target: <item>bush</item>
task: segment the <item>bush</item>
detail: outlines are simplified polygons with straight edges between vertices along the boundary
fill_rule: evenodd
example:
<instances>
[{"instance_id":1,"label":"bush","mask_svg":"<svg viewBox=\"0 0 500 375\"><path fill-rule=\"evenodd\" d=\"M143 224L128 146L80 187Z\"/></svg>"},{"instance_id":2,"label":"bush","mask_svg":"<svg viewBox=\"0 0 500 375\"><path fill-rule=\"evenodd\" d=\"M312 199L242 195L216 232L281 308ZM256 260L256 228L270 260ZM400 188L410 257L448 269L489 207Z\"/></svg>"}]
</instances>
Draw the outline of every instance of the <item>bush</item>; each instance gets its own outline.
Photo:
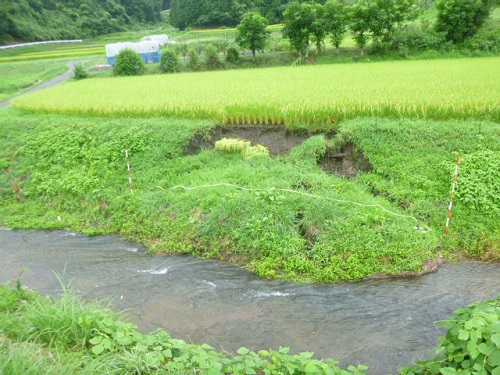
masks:
<instances>
[{"instance_id":1,"label":"bush","mask_svg":"<svg viewBox=\"0 0 500 375\"><path fill-rule=\"evenodd\" d=\"M75 79L79 80L83 79L88 78L89 74L88 73L83 67L81 64L77 64L76 66L75 64L74 77Z\"/></svg>"},{"instance_id":2,"label":"bush","mask_svg":"<svg viewBox=\"0 0 500 375\"><path fill-rule=\"evenodd\" d=\"M467 49L472 51L489 52L496 52L500 51L500 28L496 27L496 23L492 22L487 22L478 32L475 36L471 38L466 40L463 45Z\"/></svg>"},{"instance_id":3,"label":"bush","mask_svg":"<svg viewBox=\"0 0 500 375\"><path fill-rule=\"evenodd\" d=\"M160 70L165 73L173 73L179 71L180 66L179 63L178 58L174 51L169 49L165 51L164 50L160 63Z\"/></svg>"},{"instance_id":4,"label":"bush","mask_svg":"<svg viewBox=\"0 0 500 375\"><path fill-rule=\"evenodd\" d=\"M236 48L234 47L230 47L227 49L226 60L228 63L237 64L239 61L239 54Z\"/></svg>"},{"instance_id":5,"label":"bush","mask_svg":"<svg viewBox=\"0 0 500 375\"><path fill-rule=\"evenodd\" d=\"M435 27L438 32L444 32L446 40L455 43L462 43L467 39L474 36L489 16L491 11L496 5L495 0L441 0L436 3L436 8L438 12L437 19Z\"/></svg>"},{"instance_id":6,"label":"bush","mask_svg":"<svg viewBox=\"0 0 500 375\"><path fill-rule=\"evenodd\" d=\"M182 56L185 60L188 53L188 45L185 43L178 43L180 44L175 44L173 48L176 53L177 54L181 56Z\"/></svg>"},{"instance_id":7,"label":"bush","mask_svg":"<svg viewBox=\"0 0 500 375\"><path fill-rule=\"evenodd\" d=\"M417 366L403 367L400 372L406 375L450 375L489 374L496 375L500 374L500 298L475 304L455 311L456 318L444 321L442 325L448 329L446 336L440 338L441 345L437 350L438 354L435 359L422 362L417 362Z\"/></svg>"},{"instance_id":8,"label":"bush","mask_svg":"<svg viewBox=\"0 0 500 375\"><path fill-rule=\"evenodd\" d=\"M384 47L390 50L402 51L409 50L422 50L438 48L443 40L442 35L436 32L427 25L409 24L391 35L384 43Z\"/></svg>"},{"instance_id":9,"label":"bush","mask_svg":"<svg viewBox=\"0 0 500 375\"><path fill-rule=\"evenodd\" d=\"M188 51L187 55L188 59L188 65L189 69L194 71L199 70L200 67L199 56L198 52L193 48L190 48Z\"/></svg>"},{"instance_id":10,"label":"bush","mask_svg":"<svg viewBox=\"0 0 500 375\"><path fill-rule=\"evenodd\" d=\"M145 65L140 55L134 51L130 49L123 49L116 57L116 62L113 69L115 75L123 76L140 75L145 72Z\"/></svg>"},{"instance_id":11,"label":"bush","mask_svg":"<svg viewBox=\"0 0 500 375\"><path fill-rule=\"evenodd\" d=\"M217 69L221 67L222 66L216 46L210 45L206 47L204 52L205 56L205 64L208 69Z\"/></svg>"}]
</instances>

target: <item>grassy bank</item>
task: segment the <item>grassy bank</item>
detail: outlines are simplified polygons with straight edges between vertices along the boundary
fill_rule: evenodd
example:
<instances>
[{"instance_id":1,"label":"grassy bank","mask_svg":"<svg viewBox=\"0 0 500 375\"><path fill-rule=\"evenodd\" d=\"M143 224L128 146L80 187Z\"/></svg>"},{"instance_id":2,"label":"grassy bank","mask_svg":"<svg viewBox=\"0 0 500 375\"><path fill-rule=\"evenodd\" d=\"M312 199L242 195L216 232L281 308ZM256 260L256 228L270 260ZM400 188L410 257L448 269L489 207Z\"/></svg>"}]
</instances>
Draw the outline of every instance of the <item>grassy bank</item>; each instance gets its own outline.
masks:
<instances>
[{"instance_id":1,"label":"grassy bank","mask_svg":"<svg viewBox=\"0 0 500 375\"><path fill-rule=\"evenodd\" d=\"M435 119L482 119L500 121L500 105L498 98L500 83L500 57L430 61L387 62L367 64L328 65L211 72L170 75L87 80L65 84L43 92L16 99L13 105L25 111L40 113L54 113L84 116L156 117L170 117L213 120L223 124L284 124L291 127L306 126L311 130L359 117L377 117Z\"/></svg>"},{"instance_id":2,"label":"grassy bank","mask_svg":"<svg viewBox=\"0 0 500 375\"><path fill-rule=\"evenodd\" d=\"M75 118L77 117L24 115L14 110L5 110L1 119L0 181L2 226L14 228L69 228L92 234L117 233L144 244L155 253L187 253L203 257L223 259L245 266L262 277L322 282L364 278L376 274L385 275L420 271L425 261L436 257L439 251L451 257L462 254L486 260L499 259L499 233L498 179L491 180L499 171L500 129L496 123L481 122L362 119L341 123L338 135L332 139L321 134L315 135L286 155L273 157L261 156L246 160L240 151L228 152L210 148L191 155L186 154L191 139L210 135L214 122L197 120ZM362 154L371 167L353 179L327 173L317 164L327 153L355 144L355 163L362 163ZM443 235L456 154L462 154L462 168L450 235ZM135 193L130 192L123 144L128 144ZM417 225L426 231L414 230Z\"/></svg>"}]
</instances>

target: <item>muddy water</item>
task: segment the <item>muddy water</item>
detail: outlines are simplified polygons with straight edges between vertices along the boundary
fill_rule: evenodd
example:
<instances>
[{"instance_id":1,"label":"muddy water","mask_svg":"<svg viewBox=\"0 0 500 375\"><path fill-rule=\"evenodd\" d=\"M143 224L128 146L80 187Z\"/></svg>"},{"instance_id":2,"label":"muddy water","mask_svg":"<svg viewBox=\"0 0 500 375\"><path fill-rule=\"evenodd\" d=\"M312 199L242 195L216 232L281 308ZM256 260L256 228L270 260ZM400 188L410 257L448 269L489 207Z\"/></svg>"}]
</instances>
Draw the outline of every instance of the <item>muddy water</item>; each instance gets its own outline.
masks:
<instances>
[{"instance_id":1,"label":"muddy water","mask_svg":"<svg viewBox=\"0 0 500 375\"><path fill-rule=\"evenodd\" d=\"M255 350L290 346L293 352L314 351L317 357L331 357L341 360L342 364L364 363L370 367L369 374L396 373L399 367L427 357L436 344L437 337L444 332L435 328L434 323L449 316L453 310L472 302L496 297L500 291L500 265L475 263L445 264L438 272L417 278L372 281L331 285L300 284L261 280L242 269L221 263L188 257L159 257L148 255L138 246L113 236L92 237L61 231L14 231L0 230L0 283L15 279L22 269L26 269L22 276L23 283L44 293L57 294L61 289L53 272L64 273L67 281L86 298L111 297L117 309L131 309L130 318L146 333L161 326L175 337L196 343L206 343L230 351L245 346Z\"/></svg>"}]
</instances>

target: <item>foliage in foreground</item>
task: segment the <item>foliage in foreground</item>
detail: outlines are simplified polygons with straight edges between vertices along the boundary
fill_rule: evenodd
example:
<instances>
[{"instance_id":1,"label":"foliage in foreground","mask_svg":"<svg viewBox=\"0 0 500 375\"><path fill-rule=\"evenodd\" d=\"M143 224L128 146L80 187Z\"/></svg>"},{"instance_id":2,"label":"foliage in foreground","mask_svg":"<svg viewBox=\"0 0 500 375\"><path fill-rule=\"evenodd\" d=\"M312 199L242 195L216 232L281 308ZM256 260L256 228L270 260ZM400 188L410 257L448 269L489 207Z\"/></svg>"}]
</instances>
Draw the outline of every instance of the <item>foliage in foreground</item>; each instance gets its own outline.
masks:
<instances>
[{"instance_id":1,"label":"foliage in foreground","mask_svg":"<svg viewBox=\"0 0 500 375\"><path fill-rule=\"evenodd\" d=\"M12 289L7 286L0 286L0 331L5 336L0 336L0 373L18 375L51 373L60 374L156 374L164 372L182 374L194 373L204 375L243 374L298 374L363 375L366 366L349 366L346 371L338 367L338 362L332 359L318 360L312 358L313 353L306 352L295 355L288 354L290 348L282 347L278 350L262 350L256 353L242 346L234 356L218 352L208 345L196 345L172 338L165 332L161 330L145 335L137 331L137 327L99 301L86 303L71 290L67 288L59 299L35 296L21 288Z\"/></svg>"},{"instance_id":2,"label":"foliage in foreground","mask_svg":"<svg viewBox=\"0 0 500 375\"><path fill-rule=\"evenodd\" d=\"M307 351L293 356L285 346L276 350L262 350L255 352L243 347L233 355L217 352L211 346L190 344L171 337L161 329L146 335L139 333L135 325L127 321L125 316L112 311L109 305L99 301L86 303L70 289L65 287L61 298L41 297L21 287L18 282L17 288L0 285L0 373L34 375L49 373L54 374L154 374L167 372L180 374L195 373L211 375L234 374L294 374L364 375L367 366L350 366L345 370L338 367L338 362L332 359L320 360L313 359L313 353ZM443 326L448 330L446 336L440 338L437 358L400 369L402 375L498 375L500 367L500 298L470 305L453 312L457 316L442 322Z\"/></svg>"},{"instance_id":3,"label":"foliage in foreground","mask_svg":"<svg viewBox=\"0 0 500 375\"><path fill-rule=\"evenodd\" d=\"M443 322L442 325L448 330L446 336L439 339L440 345L436 351L437 355L434 359L420 362L416 366L404 367L400 371L405 375L500 375L500 298L479 303L475 303L465 308L458 309L453 313L457 316Z\"/></svg>"},{"instance_id":4,"label":"foliage in foreground","mask_svg":"<svg viewBox=\"0 0 500 375\"><path fill-rule=\"evenodd\" d=\"M25 111L41 113L56 113L82 116L147 117L167 117L214 120L221 124L282 124L294 128L306 127L310 131L328 128L344 120L362 117L376 117L430 119L478 119L500 121L500 105L497 99L500 82L500 57L487 58L427 61L387 62L368 64L329 65L209 72L141 77L85 80L66 84L18 98L13 105Z\"/></svg>"}]
</instances>

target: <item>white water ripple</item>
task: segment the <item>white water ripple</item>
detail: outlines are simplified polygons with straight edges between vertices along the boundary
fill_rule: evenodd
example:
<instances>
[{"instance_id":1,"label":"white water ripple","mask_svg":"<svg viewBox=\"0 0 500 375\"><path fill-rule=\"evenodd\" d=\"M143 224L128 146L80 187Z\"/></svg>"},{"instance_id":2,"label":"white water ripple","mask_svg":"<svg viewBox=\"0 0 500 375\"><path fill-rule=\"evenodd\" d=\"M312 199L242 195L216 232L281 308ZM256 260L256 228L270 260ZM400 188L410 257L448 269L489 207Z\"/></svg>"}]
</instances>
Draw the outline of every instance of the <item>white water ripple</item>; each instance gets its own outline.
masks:
<instances>
[{"instance_id":1,"label":"white water ripple","mask_svg":"<svg viewBox=\"0 0 500 375\"><path fill-rule=\"evenodd\" d=\"M202 282L214 288L218 287L217 286L216 284L210 281L204 280L202 280Z\"/></svg>"},{"instance_id":2,"label":"white water ripple","mask_svg":"<svg viewBox=\"0 0 500 375\"><path fill-rule=\"evenodd\" d=\"M167 274L168 270L169 272L170 267L165 267L163 268L152 269L144 270L139 270L136 272L141 273L148 273L154 275L160 275Z\"/></svg>"},{"instance_id":3,"label":"white water ripple","mask_svg":"<svg viewBox=\"0 0 500 375\"><path fill-rule=\"evenodd\" d=\"M286 297L291 295L290 293L286 293L278 291L276 292L263 292L259 291L253 293L255 297Z\"/></svg>"}]
</instances>

